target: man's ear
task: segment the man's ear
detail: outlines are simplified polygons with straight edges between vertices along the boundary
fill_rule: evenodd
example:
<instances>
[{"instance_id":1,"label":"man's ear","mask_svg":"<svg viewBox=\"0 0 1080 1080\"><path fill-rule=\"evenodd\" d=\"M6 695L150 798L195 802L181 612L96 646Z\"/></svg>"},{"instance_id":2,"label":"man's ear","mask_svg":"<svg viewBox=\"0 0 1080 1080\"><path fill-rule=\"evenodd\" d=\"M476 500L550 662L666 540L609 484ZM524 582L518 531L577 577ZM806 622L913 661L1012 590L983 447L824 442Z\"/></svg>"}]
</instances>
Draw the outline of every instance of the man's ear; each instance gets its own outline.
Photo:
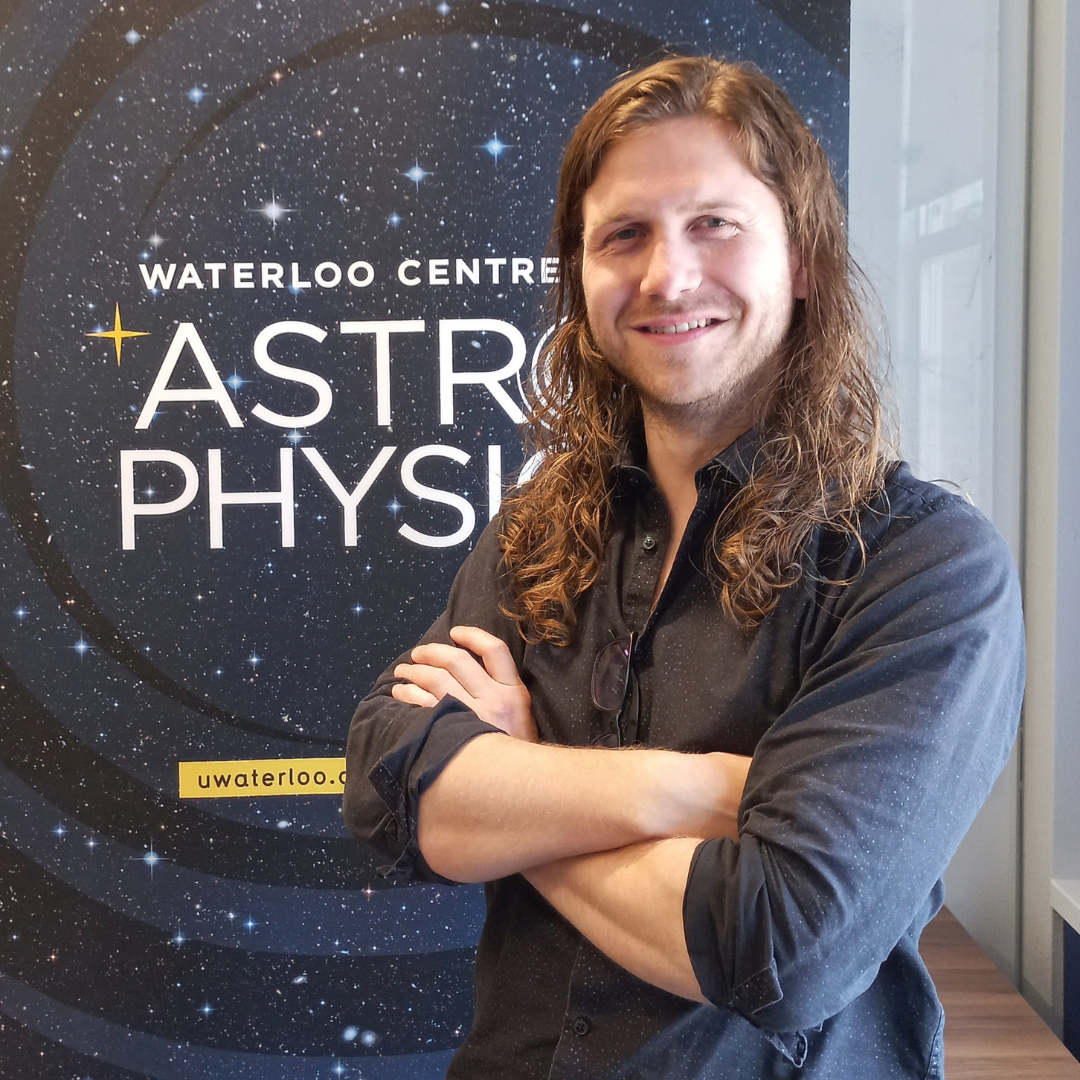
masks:
<instances>
[{"instance_id":1,"label":"man's ear","mask_svg":"<svg viewBox=\"0 0 1080 1080\"><path fill-rule=\"evenodd\" d=\"M790 251L792 283L792 295L794 299L807 299L809 292L808 274L805 263L800 253L793 247Z\"/></svg>"}]
</instances>

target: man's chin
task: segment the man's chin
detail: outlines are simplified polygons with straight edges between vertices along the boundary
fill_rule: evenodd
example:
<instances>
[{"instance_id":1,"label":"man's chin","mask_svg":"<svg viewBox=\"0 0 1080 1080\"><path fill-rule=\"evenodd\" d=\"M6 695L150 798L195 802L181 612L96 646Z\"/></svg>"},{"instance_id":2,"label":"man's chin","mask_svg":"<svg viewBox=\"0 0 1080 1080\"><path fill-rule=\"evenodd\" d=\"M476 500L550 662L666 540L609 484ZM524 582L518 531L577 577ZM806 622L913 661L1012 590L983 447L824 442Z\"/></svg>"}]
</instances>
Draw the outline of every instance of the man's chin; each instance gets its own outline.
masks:
<instances>
[{"instance_id":1,"label":"man's chin","mask_svg":"<svg viewBox=\"0 0 1080 1080\"><path fill-rule=\"evenodd\" d=\"M708 393L644 392L639 386L638 392L644 414L683 424L690 422L697 424L704 419L712 421L740 406L739 395L733 394L730 388L720 389Z\"/></svg>"},{"instance_id":2,"label":"man's chin","mask_svg":"<svg viewBox=\"0 0 1080 1080\"><path fill-rule=\"evenodd\" d=\"M757 394L762 389L764 372L754 371L747 378L734 380L713 386L689 385L653 380L628 380L638 394L643 414L682 427L712 427L718 424L725 428L752 415Z\"/></svg>"}]
</instances>

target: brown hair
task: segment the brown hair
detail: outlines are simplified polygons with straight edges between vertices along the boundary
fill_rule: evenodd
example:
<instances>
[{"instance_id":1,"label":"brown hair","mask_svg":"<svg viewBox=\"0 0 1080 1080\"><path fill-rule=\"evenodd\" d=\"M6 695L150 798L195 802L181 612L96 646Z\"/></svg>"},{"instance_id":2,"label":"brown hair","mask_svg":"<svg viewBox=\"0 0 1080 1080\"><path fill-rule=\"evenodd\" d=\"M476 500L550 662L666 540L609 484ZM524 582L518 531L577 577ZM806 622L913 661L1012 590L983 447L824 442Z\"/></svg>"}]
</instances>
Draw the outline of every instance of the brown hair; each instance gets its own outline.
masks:
<instances>
[{"instance_id":1,"label":"brown hair","mask_svg":"<svg viewBox=\"0 0 1080 1080\"><path fill-rule=\"evenodd\" d=\"M707 545L708 569L724 609L742 627L753 627L776 606L781 592L802 579L804 545L820 525L858 538L858 513L882 487L886 470L880 404L871 365L871 339L853 282L858 274L848 255L841 203L826 155L784 93L755 68L705 57L676 56L621 77L586 113L569 141L560 174L551 244L560 258L560 273L549 300L553 330L541 364L544 387L533 387L525 432L527 450L542 455L537 473L507 496L498 537L513 589L505 610L528 640L567 644L575 621L575 601L596 579L609 533L614 464L641 415L637 394L602 358L591 335L582 283L582 200L611 144L630 131L665 119L701 116L723 122L731 129L751 171L772 189L785 211L790 239L801 256L810 286L806 300L797 300L772 381L759 396L755 419L762 438L750 479L723 510Z\"/></svg>"}]
</instances>

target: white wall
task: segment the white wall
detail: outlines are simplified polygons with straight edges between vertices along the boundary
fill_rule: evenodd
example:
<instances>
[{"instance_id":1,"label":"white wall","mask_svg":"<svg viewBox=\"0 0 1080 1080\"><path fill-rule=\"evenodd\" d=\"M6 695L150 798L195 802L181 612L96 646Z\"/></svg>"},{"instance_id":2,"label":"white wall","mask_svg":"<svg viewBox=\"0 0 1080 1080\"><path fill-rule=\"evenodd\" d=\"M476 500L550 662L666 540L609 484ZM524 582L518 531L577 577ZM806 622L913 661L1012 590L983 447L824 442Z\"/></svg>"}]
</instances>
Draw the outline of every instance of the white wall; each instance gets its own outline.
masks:
<instances>
[{"instance_id":1,"label":"white wall","mask_svg":"<svg viewBox=\"0 0 1080 1080\"><path fill-rule=\"evenodd\" d=\"M1029 282L1026 577L1029 669L1024 758L1023 990L1057 1028L1062 1012L1060 918L1051 911L1052 906L1080 930L1080 548L1080 426L1076 419L1080 406L1080 75L1080 12L1062 0L1038 0L1033 4L1031 184Z\"/></svg>"}]
</instances>

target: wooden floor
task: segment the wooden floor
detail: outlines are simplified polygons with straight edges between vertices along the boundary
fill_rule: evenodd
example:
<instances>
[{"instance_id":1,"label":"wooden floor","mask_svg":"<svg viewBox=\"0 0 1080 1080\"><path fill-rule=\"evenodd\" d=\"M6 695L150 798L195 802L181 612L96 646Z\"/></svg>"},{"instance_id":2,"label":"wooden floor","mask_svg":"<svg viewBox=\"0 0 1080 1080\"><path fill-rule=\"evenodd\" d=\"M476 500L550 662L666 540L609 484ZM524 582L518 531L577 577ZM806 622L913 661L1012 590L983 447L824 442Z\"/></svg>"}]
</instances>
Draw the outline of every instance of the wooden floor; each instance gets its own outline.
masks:
<instances>
[{"instance_id":1,"label":"wooden floor","mask_svg":"<svg viewBox=\"0 0 1080 1080\"><path fill-rule=\"evenodd\" d=\"M924 931L919 950L934 980L946 1013L945 1036L946 1080L1080 1080L1080 1065L1014 988L948 910L944 908Z\"/></svg>"}]
</instances>

